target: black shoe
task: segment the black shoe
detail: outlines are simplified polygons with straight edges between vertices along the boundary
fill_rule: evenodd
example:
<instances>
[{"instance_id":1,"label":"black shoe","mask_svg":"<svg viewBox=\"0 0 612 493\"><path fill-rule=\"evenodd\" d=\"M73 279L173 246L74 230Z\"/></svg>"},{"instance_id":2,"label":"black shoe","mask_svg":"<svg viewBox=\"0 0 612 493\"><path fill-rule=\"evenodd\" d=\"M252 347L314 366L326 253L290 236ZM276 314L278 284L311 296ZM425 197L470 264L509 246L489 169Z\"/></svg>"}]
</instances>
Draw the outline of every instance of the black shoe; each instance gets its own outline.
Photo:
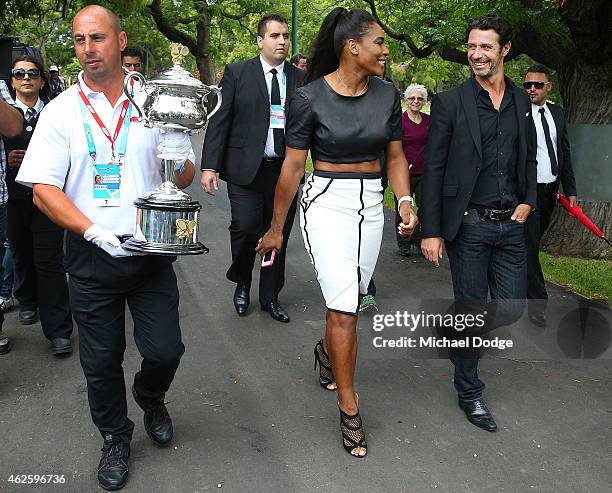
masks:
<instances>
[{"instance_id":1,"label":"black shoe","mask_svg":"<svg viewBox=\"0 0 612 493\"><path fill-rule=\"evenodd\" d=\"M271 316L275 320L281 322L286 323L290 322L290 318L287 312L283 309L278 300L272 300L267 304L262 306L262 310L267 311Z\"/></svg>"},{"instance_id":2,"label":"black shoe","mask_svg":"<svg viewBox=\"0 0 612 493\"><path fill-rule=\"evenodd\" d=\"M130 446L126 443L114 441L111 434L106 436L102 450L102 456L98 467L97 476L99 482L102 487L107 490L119 490L124 486L128 478L128 460L130 452Z\"/></svg>"},{"instance_id":3,"label":"black shoe","mask_svg":"<svg viewBox=\"0 0 612 493\"><path fill-rule=\"evenodd\" d=\"M10 351L11 347L10 339L4 335L0 328L0 355L6 354Z\"/></svg>"},{"instance_id":4,"label":"black shoe","mask_svg":"<svg viewBox=\"0 0 612 493\"><path fill-rule=\"evenodd\" d=\"M530 313L529 316L529 320L535 325L542 328L546 327L547 323L546 317L544 313L545 312L537 312L535 313Z\"/></svg>"},{"instance_id":5,"label":"black shoe","mask_svg":"<svg viewBox=\"0 0 612 493\"><path fill-rule=\"evenodd\" d=\"M237 284L234 294L233 301L236 310L239 316L244 316L248 309L250 302L250 286L243 284Z\"/></svg>"},{"instance_id":6,"label":"black shoe","mask_svg":"<svg viewBox=\"0 0 612 493\"><path fill-rule=\"evenodd\" d=\"M38 320L38 309L32 310L24 310L19 312L19 320L22 325L28 325L35 324Z\"/></svg>"},{"instance_id":7,"label":"black shoe","mask_svg":"<svg viewBox=\"0 0 612 493\"><path fill-rule=\"evenodd\" d=\"M132 393L136 402L144 411L144 424L146 432L155 443L161 446L165 446L169 445L173 437L173 425L164 402L164 397L153 399L145 399L140 397L132 385Z\"/></svg>"},{"instance_id":8,"label":"black shoe","mask_svg":"<svg viewBox=\"0 0 612 493\"><path fill-rule=\"evenodd\" d=\"M465 413L467 418L472 424L485 430L493 432L497 430L497 426L483 399L483 398L471 401L459 399L459 406Z\"/></svg>"},{"instance_id":9,"label":"black shoe","mask_svg":"<svg viewBox=\"0 0 612 493\"><path fill-rule=\"evenodd\" d=\"M71 342L69 338L56 338L51 341L51 354L55 355L59 355L68 354L72 353L72 347Z\"/></svg>"}]
</instances>

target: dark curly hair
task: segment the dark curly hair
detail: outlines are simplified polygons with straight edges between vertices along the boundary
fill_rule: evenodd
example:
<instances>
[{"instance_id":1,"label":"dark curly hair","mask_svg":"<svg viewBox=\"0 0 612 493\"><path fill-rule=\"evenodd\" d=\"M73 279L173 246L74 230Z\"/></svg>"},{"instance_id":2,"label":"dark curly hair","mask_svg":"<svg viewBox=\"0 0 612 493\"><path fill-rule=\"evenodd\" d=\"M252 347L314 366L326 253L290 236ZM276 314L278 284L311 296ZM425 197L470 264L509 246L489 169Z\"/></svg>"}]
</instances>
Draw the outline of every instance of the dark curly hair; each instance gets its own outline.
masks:
<instances>
[{"instance_id":1,"label":"dark curly hair","mask_svg":"<svg viewBox=\"0 0 612 493\"><path fill-rule=\"evenodd\" d=\"M512 28L500 15L494 12L491 12L478 17L470 21L468 24L466 32L466 42L469 37L470 32L475 29L482 30L493 30L497 32L499 36L499 42L502 47L506 45L507 43L512 41Z\"/></svg>"}]
</instances>

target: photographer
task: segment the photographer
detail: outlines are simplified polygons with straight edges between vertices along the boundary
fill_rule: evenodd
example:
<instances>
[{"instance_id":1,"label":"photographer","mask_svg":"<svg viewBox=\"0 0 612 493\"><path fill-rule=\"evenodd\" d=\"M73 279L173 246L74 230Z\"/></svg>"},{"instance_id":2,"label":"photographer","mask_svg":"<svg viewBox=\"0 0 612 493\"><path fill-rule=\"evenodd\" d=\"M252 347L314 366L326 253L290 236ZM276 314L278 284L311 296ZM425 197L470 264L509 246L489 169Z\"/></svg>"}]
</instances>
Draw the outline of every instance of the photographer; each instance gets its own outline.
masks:
<instances>
[{"instance_id":1,"label":"photographer","mask_svg":"<svg viewBox=\"0 0 612 493\"><path fill-rule=\"evenodd\" d=\"M22 129L23 119L20 112L14 106L15 104L8 90L4 80L0 80L0 258L4 257L4 242L6 234L6 204L8 195L6 189L5 177L6 169L6 160L4 148L3 136L10 137L14 137L20 133ZM7 336L3 335L2 328L4 320L4 314L0 309L0 355L5 354L10 351L10 342ZM2 274L2 268L0 264L0 277Z\"/></svg>"}]
</instances>

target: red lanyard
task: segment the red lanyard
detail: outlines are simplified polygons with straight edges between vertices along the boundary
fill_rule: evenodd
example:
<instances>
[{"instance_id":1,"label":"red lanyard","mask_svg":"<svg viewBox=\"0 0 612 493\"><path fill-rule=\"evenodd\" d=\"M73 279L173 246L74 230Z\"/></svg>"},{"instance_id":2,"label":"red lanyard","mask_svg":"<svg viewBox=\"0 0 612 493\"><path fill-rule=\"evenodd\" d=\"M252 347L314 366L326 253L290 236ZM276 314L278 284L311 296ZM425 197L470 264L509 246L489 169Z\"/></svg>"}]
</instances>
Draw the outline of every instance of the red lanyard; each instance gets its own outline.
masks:
<instances>
[{"instance_id":1,"label":"red lanyard","mask_svg":"<svg viewBox=\"0 0 612 493\"><path fill-rule=\"evenodd\" d=\"M96 111L91 104L89 100L82 90L79 82L77 86L79 94L84 104L106 137L111 142L112 157L113 161L115 159L114 144L121 130L129 103L129 100L124 101L121 111L118 123L114 132L114 135L111 137L110 133Z\"/></svg>"}]
</instances>

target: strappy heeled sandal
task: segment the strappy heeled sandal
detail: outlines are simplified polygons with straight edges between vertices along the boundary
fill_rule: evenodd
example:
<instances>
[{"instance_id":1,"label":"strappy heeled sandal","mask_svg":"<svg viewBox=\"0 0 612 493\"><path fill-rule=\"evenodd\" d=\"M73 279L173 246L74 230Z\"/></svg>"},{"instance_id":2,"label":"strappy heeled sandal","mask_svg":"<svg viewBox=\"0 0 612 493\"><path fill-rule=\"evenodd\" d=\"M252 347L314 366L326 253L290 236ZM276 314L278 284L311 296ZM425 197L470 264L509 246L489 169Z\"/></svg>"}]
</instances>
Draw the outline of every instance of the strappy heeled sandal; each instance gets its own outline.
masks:
<instances>
[{"instance_id":1,"label":"strappy heeled sandal","mask_svg":"<svg viewBox=\"0 0 612 493\"><path fill-rule=\"evenodd\" d=\"M367 454L367 444L361 418L359 412L352 416L344 413L339 406L341 430L343 441L343 445L347 453L357 458L364 458ZM362 448L366 449L366 454L362 455L356 455L351 452L357 448Z\"/></svg>"},{"instance_id":2,"label":"strappy heeled sandal","mask_svg":"<svg viewBox=\"0 0 612 493\"><path fill-rule=\"evenodd\" d=\"M314 367L315 371L318 363L320 372L319 373L319 382L321 387L329 391L336 391L336 388L328 388L328 385L333 384L335 385L333 374L329 358L324 348L322 340L318 341L314 349L314 359L315 357Z\"/></svg>"}]
</instances>

